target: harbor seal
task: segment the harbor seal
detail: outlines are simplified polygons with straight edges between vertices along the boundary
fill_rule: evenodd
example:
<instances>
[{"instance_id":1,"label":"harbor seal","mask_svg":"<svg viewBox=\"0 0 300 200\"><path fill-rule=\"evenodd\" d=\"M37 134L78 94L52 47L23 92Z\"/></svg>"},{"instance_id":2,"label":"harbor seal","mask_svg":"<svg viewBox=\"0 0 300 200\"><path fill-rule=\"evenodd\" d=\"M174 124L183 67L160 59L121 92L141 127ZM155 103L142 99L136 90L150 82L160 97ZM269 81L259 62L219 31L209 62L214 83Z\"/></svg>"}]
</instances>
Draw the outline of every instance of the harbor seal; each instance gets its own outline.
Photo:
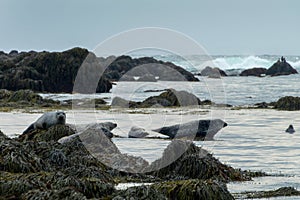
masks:
<instances>
[{"instance_id":1,"label":"harbor seal","mask_svg":"<svg viewBox=\"0 0 300 200\"><path fill-rule=\"evenodd\" d=\"M23 133L24 134L26 134L32 131L32 130L39 129L47 129L52 126L57 124L61 124L65 125L66 121L66 114L62 111L57 111L53 112L49 112L45 113L26 129Z\"/></svg>"},{"instance_id":2,"label":"harbor seal","mask_svg":"<svg viewBox=\"0 0 300 200\"><path fill-rule=\"evenodd\" d=\"M170 137L171 139L176 138L188 138L192 139L193 138L197 140L199 139L204 140L213 140L214 135L220 130L228 125L227 123L220 119L214 119L210 120L198 120L182 124L177 124L172 126L164 127L158 129L152 130L154 131Z\"/></svg>"},{"instance_id":3,"label":"harbor seal","mask_svg":"<svg viewBox=\"0 0 300 200\"><path fill-rule=\"evenodd\" d=\"M289 126L286 130L287 133L293 134L295 131L293 125L289 125Z\"/></svg>"}]
</instances>

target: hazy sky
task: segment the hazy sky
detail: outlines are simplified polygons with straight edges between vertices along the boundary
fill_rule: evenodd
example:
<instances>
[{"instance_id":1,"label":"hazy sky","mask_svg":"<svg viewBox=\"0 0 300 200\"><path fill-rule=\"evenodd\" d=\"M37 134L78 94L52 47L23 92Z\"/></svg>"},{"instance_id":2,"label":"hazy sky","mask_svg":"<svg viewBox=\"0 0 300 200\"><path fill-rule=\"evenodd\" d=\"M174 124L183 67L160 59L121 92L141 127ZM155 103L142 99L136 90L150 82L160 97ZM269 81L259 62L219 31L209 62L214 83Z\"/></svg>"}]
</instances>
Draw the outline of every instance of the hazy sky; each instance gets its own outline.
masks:
<instances>
[{"instance_id":1,"label":"hazy sky","mask_svg":"<svg viewBox=\"0 0 300 200\"><path fill-rule=\"evenodd\" d=\"M158 27L174 29L189 36L205 47L208 53L215 55L224 54L266 54L289 55L300 55L300 0L199 0L185 1L163 0L57 0L0 0L0 50L7 52L13 49L22 50L39 50L60 51L77 46L83 47L93 50L97 44L111 36L129 29L143 27Z\"/></svg>"}]
</instances>

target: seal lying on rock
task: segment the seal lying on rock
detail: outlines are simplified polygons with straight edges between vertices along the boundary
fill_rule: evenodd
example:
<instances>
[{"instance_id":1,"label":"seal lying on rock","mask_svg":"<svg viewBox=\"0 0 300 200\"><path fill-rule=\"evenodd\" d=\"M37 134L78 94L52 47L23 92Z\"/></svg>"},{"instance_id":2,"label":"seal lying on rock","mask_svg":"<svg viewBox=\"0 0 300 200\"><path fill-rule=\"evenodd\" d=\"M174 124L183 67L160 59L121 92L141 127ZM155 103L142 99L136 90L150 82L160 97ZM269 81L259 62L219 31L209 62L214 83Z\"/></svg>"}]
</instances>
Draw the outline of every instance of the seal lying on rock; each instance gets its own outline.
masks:
<instances>
[{"instance_id":1,"label":"seal lying on rock","mask_svg":"<svg viewBox=\"0 0 300 200\"><path fill-rule=\"evenodd\" d=\"M212 140L215 134L224 127L226 127L227 123L222 120L218 119L213 119L215 120L199 120L186 123L182 124L172 125L174 126L163 127L158 129L152 130L168 136L173 139L174 138L181 138L186 137L192 139L201 139Z\"/></svg>"},{"instance_id":2,"label":"seal lying on rock","mask_svg":"<svg viewBox=\"0 0 300 200\"><path fill-rule=\"evenodd\" d=\"M32 131L32 130L39 129L47 129L52 126L57 124L61 124L65 125L66 121L66 114L62 111L56 111L54 112L50 112L44 113L41 117L37 119L37 121L30 125L23 133L24 134L26 134Z\"/></svg>"}]
</instances>

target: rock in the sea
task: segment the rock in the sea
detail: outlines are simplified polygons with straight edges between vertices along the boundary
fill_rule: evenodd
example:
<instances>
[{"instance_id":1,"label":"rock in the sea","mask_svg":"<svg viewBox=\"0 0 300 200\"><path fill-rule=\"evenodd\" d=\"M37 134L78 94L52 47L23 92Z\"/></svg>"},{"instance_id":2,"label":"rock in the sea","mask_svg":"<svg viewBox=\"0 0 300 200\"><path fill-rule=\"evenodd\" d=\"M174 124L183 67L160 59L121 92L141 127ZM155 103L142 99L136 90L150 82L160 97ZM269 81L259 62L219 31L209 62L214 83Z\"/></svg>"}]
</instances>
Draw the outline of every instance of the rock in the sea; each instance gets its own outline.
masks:
<instances>
[{"instance_id":1,"label":"rock in the sea","mask_svg":"<svg viewBox=\"0 0 300 200\"><path fill-rule=\"evenodd\" d=\"M286 61L282 62L279 61L275 63L266 71L266 75L274 76L287 75L296 74L298 73L296 69L295 69L287 62Z\"/></svg>"},{"instance_id":2,"label":"rock in the sea","mask_svg":"<svg viewBox=\"0 0 300 200\"><path fill-rule=\"evenodd\" d=\"M148 135L150 134L146 132L145 129L139 127L133 126L130 130L128 134L128 137L131 138L143 138L147 136Z\"/></svg>"},{"instance_id":3,"label":"rock in the sea","mask_svg":"<svg viewBox=\"0 0 300 200\"><path fill-rule=\"evenodd\" d=\"M291 134L295 132L293 125L289 125L289 126L286 130L286 132Z\"/></svg>"},{"instance_id":4,"label":"rock in the sea","mask_svg":"<svg viewBox=\"0 0 300 200\"><path fill-rule=\"evenodd\" d=\"M266 68L250 68L252 69L247 69L241 72L240 75L241 76L255 76L260 77L266 74L267 70Z\"/></svg>"},{"instance_id":5,"label":"rock in the sea","mask_svg":"<svg viewBox=\"0 0 300 200\"><path fill-rule=\"evenodd\" d=\"M168 136L173 139L174 138L180 138L197 139L208 140L212 140L214 136L218 131L227 126L227 123L222 120L218 119L213 119L215 120L199 120L186 123L182 124L177 124L172 126L164 127L158 129L152 130Z\"/></svg>"},{"instance_id":6,"label":"rock in the sea","mask_svg":"<svg viewBox=\"0 0 300 200\"><path fill-rule=\"evenodd\" d=\"M226 185L223 183L216 181L206 181L195 179L191 179L193 180L186 180L174 181L159 183L154 184L149 187L153 188L159 191L167 197L167 199L189 200L200 199L205 199L216 200L214 199L223 200L233 200L234 198L233 197L227 189Z\"/></svg>"},{"instance_id":7,"label":"rock in the sea","mask_svg":"<svg viewBox=\"0 0 300 200\"><path fill-rule=\"evenodd\" d=\"M280 188L275 190L267 191L261 191L245 192L238 194L237 198L240 199L255 199L264 198L268 199L274 197L284 197L283 199L290 196L300 196L300 191L299 191L292 187L282 187ZM292 198L295 199L299 199L297 198Z\"/></svg>"},{"instance_id":8,"label":"rock in the sea","mask_svg":"<svg viewBox=\"0 0 300 200\"><path fill-rule=\"evenodd\" d=\"M194 106L201 105L201 100L191 93L184 91L179 91L172 89L167 89L166 91L157 96L153 96L146 99L142 102L138 102L130 101L123 99L119 97L115 97L112 101L112 106L126 108L140 108L161 107L175 107Z\"/></svg>"},{"instance_id":9,"label":"rock in the sea","mask_svg":"<svg viewBox=\"0 0 300 200\"><path fill-rule=\"evenodd\" d=\"M285 97L280 98L277 102L274 103L274 108L276 109L283 110L287 110L291 111L300 110L300 97L287 96Z\"/></svg>"},{"instance_id":10,"label":"rock in the sea","mask_svg":"<svg viewBox=\"0 0 300 200\"><path fill-rule=\"evenodd\" d=\"M201 73L202 76L207 76L211 78L220 78L222 76L227 76L227 74L225 73L226 72L218 68L213 68L208 66L202 70Z\"/></svg>"},{"instance_id":11,"label":"rock in the sea","mask_svg":"<svg viewBox=\"0 0 300 200\"><path fill-rule=\"evenodd\" d=\"M194 179L200 179L204 180L213 179L222 181L226 182L231 181L236 181L249 180L252 178L240 171L233 168L222 163L205 150L201 148L196 146L193 142L189 141L177 140L173 140L163 152L163 156L159 159L153 162L145 171L149 171L150 174L157 176L164 179L171 180Z\"/></svg>"}]
</instances>

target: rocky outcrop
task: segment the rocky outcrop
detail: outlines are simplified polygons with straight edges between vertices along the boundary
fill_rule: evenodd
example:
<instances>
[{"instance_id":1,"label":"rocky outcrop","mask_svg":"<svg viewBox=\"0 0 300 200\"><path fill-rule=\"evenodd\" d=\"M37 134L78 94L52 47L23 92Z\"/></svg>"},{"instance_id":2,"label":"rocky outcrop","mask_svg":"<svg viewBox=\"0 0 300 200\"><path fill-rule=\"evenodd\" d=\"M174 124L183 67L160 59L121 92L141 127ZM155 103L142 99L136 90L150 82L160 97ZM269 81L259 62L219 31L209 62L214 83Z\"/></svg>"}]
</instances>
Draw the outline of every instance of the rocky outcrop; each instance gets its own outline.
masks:
<instances>
[{"instance_id":1,"label":"rocky outcrop","mask_svg":"<svg viewBox=\"0 0 300 200\"><path fill-rule=\"evenodd\" d=\"M140 81L156 81L155 77L159 77L159 80L190 81L200 81L189 72L178 66L168 62L159 61L153 58L147 57L134 59L128 56L101 58L96 57L94 54L85 49L79 48L74 48L63 52L36 52L32 51L19 53L15 51L9 54L1 53L0 60L0 88L16 91L22 89L28 89L39 92L62 93L69 93L73 92L74 83L79 69L83 65L81 72L83 76L78 78L79 87L74 88L75 92L82 93L109 92L112 87L111 81L117 81L121 79L123 75L127 76L126 80L135 80L128 77L140 76ZM97 86L96 91L89 84L85 85L80 83L92 80L96 82L98 74L100 79ZM91 76L91 79L86 79L86 76Z\"/></svg>"},{"instance_id":2,"label":"rocky outcrop","mask_svg":"<svg viewBox=\"0 0 300 200\"><path fill-rule=\"evenodd\" d=\"M134 59L129 56L119 56L110 64L105 73L110 75L109 80L117 81L121 80L122 81L135 81L134 77L139 77L138 81L158 81L156 80L165 81L199 81L193 74L178 66L170 62L159 61L151 57L136 58Z\"/></svg>"},{"instance_id":3,"label":"rocky outcrop","mask_svg":"<svg viewBox=\"0 0 300 200\"><path fill-rule=\"evenodd\" d=\"M194 139L199 140L213 140L214 135L220 130L224 127L226 127L227 123L222 120L218 119L213 119L215 120L199 120L181 124L173 125L174 126L163 127L152 131L158 132L164 135L166 135L173 139L174 138L188 138L192 140Z\"/></svg>"},{"instance_id":4,"label":"rocky outcrop","mask_svg":"<svg viewBox=\"0 0 300 200\"><path fill-rule=\"evenodd\" d=\"M0 59L0 69L1 73L0 78L0 88L11 90L29 89L40 92L63 93L61 92L71 93L73 90L74 83L78 70L86 58L89 54L88 50L80 48L74 48L63 52L34 52L34 51L9 54L3 55ZM99 82L97 92L108 92L112 86L108 79L102 78ZM89 61L97 62L97 58L90 56Z\"/></svg>"},{"instance_id":5,"label":"rocky outcrop","mask_svg":"<svg viewBox=\"0 0 300 200\"><path fill-rule=\"evenodd\" d=\"M287 110L291 111L300 110L300 97L297 97L288 96L280 98L277 102L274 103L274 108L280 110Z\"/></svg>"},{"instance_id":6,"label":"rocky outcrop","mask_svg":"<svg viewBox=\"0 0 300 200\"><path fill-rule=\"evenodd\" d=\"M281 188L274 190L266 191L262 191L244 192L240 194L236 195L235 196L239 199L255 199L264 198L268 199L274 197L281 197L286 198L292 196L298 196L298 198L294 198L294 199L298 199L300 195L300 191L299 191L292 187L281 187Z\"/></svg>"},{"instance_id":7,"label":"rocky outcrop","mask_svg":"<svg viewBox=\"0 0 300 200\"><path fill-rule=\"evenodd\" d=\"M194 179L193 180L168 181L160 183L155 183L150 186L146 186L132 187L127 189L123 191L119 191L113 200L134 199L139 199L162 200L170 199L185 200L203 199L207 199L230 200L235 198L229 193L225 184L215 181L206 181Z\"/></svg>"},{"instance_id":8,"label":"rocky outcrop","mask_svg":"<svg viewBox=\"0 0 300 200\"><path fill-rule=\"evenodd\" d=\"M294 69L288 62L284 61L279 61L275 63L266 71L266 75L274 76L287 75L296 74L298 73L297 70Z\"/></svg>"},{"instance_id":9,"label":"rocky outcrop","mask_svg":"<svg viewBox=\"0 0 300 200\"><path fill-rule=\"evenodd\" d=\"M158 177L169 180L194 179L199 179L204 180L213 179L226 182L231 181L235 181L250 180L251 178L246 174L241 171L228 166L223 164L209 153L205 150L199 147L195 146L193 142L181 140L173 140L163 152L163 156L159 159L153 162L149 167L148 171L153 171L150 169L155 169L151 174Z\"/></svg>"},{"instance_id":10,"label":"rocky outcrop","mask_svg":"<svg viewBox=\"0 0 300 200\"><path fill-rule=\"evenodd\" d=\"M138 102L130 101L123 99L119 97L115 97L112 102L112 107L133 108L139 108L160 107L176 107L193 106L200 105L201 103L200 99L191 93L184 91L177 91L173 89L167 89L166 91L157 96L150 97L145 100L142 102Z\"/></svg>"},{"instance_id":11,"label":"rocky outcrop","mask_svg":"<svg viewBox=\"0 0 300 200\"><path fill-rule=\"evenodd\" d=\"M216 67L214 68L208 66L202 70L201 73L202 76L207 76L211 78L220 78L222 76L227 76L227 74L225 73L226 72Z\"/></svg>"},{"instance_id":12,"label":"rocky outcrop","mask_svg":"<svg viewBox=\"0 0 300 200\"><path fill-rule=\"evenodd\" d=\"M266 68L250 68L252 69L247 69L241 72L240 75L241 76L255 76L260 77L266 74L267 70Z\"/></svg>"}]
</instances>

